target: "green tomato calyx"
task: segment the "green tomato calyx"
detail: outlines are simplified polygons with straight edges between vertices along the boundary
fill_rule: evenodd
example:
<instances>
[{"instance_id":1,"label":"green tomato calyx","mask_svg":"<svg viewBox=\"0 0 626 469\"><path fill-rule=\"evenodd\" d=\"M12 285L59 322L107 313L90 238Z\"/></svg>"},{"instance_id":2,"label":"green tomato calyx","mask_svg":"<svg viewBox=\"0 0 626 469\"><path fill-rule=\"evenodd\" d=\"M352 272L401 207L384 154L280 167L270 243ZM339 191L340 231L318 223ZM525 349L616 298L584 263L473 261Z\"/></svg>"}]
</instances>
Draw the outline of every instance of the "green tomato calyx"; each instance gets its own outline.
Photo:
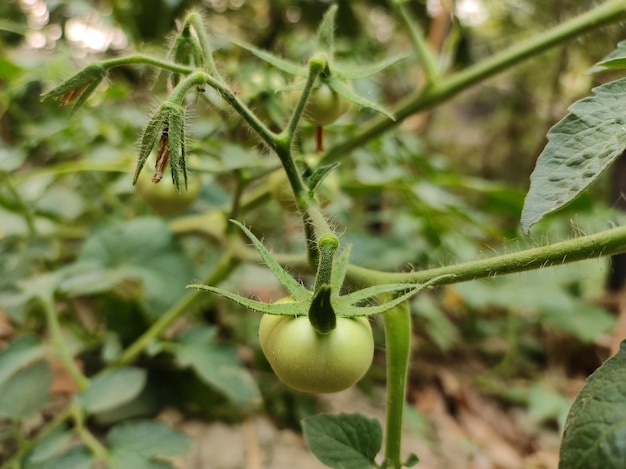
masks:
<instances>
[{"instance_id":1,"label":"green tomato calyx","mask_svg":"<svg viewBox=\"0 0 626 469\"><path fill-rule=\"evenodd\" d=\"M328 233L321 236L318 242L319 258L318 267L313 295L308 312L309 319L312 326L319 334L326 334L331 331L336 327L336 314L331 302L332 292L332 270L335 254L339 246L339 241L336 235L332 233Z\"/></svg>"},{"instance_id":2,"label":"green tomato calyx","mask_svg":"<svg viewBox=\"0 0 626 469\"><path fill-rule=\"evenodd\" d=\"M317 290L312 299L308 313L308 317L312 327L320 334L327 334L336 328L337 323L336 314L333 308L331 300L331 285L324 285Z\"/></svg>"}]
</instances>

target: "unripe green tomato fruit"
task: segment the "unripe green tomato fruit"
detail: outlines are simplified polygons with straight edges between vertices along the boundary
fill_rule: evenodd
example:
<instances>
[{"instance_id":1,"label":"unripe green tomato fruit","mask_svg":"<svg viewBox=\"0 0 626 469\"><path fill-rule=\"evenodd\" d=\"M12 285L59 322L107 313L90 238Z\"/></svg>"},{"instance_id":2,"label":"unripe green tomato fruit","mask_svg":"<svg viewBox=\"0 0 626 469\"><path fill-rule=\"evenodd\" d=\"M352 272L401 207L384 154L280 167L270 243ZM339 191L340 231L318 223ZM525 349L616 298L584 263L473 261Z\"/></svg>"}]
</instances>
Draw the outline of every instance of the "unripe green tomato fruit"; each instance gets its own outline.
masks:
<instances>
[{"instance_id":1,"label":"unripe green tomato fruit","mask_svg":"<svg viewBox=\"0 0 626 469\"><path fill-rule=\"evenodd\" d=\"M298 209L294 194L288 179L284 171L281 170L275 171L268 176L268 183L269 191L271 196L285 211L294 212Z\"/></svg>"},{"instance_id":2,"label":"unripe green tomato fruit","mask_svg":"<svg viewBox=\"0 0 626 469\"><path fill-rule=\"evenodd\" d=\"M327 84L322 83L312 90L304 110L303 118L315 126L325 126L333 123L350 109L351 103L349 100L332 89ZM291 103L295 106L299 99L301 91L296 90L290 94Z\"/></svg>"},{"instance_id":3,"label":"unripe green tomato fruit","mask_svg":"<svg viewBox=\"0 0 626 469\"><path fill-rule=\"evenodd\" d=\"M366 317L348 318L337 317L337 327L326 334L320 334L313 329L307 316L294 317L265 314L260 321L259 338L262 349L274 372L282 382L296 390L309 393L332 393L347 389L363 377L369 368L373 359L374 345L371 327Z\"/></svg>"},{"instance_id":4,"label":"unripe green tomato fruit","mask_svg":"<svg viewBox=\"0 0 626 469\"><path fill-rule=\"evenodd\" d=\"M268 184L270 195L285 211L292 212L296 212L298 209L292 188L284 171L280 170L270 174L268 178ZM338 171L334 171L327 175L315 191L319 202L322 207L326 207L336 198L339 191L339 175Z\"/></svg>"},{"instance_id":5,"label":"unripe green tomato fruit","mask_svg":"<svg viewBox=\"0 0 626 469\"><path fill-rule=\"evenodd\" d=\"M152 182L150 173L145 167L139 177L136 184L136 188L137 192L143 200L159 214L163 216L172 216L183 212L189 208L198 197L201 189L200 177L189 175L188 187L185 191L184 186L179 194L177 190L170 178L165 177L157 184Z\"/></svg>"}]
</instances>

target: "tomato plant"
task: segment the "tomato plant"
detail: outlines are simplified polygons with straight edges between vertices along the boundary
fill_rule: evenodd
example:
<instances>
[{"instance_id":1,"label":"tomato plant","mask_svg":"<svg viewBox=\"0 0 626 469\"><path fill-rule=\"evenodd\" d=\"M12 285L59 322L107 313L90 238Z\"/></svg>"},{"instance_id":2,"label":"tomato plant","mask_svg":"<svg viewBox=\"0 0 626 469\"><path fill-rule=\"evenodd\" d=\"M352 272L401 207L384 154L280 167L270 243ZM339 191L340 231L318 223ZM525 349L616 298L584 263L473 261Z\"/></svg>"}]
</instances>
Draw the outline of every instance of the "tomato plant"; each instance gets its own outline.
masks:
<instances>
[{"instance_id":1,"label":"tomato plant","mask_svg":"<svg viewBox=\"0 0 626 469\"><path fill-rule=\"evenodd\" d=\"M600 308L583 302L581 268L560 284L536 272L533 292L519 297L518 280L467 285L463 282L625 253L626 228L580 229L546 245L540 220L576 200L564 214L579 216L580 196L624 151L623 109L626 104L626 78L599 85L548 132L548 142L537 161L525 200L518 188L454 170L439 155L446 144L462 146L463 156L478 154L465 139L465 126L488 113L497 122L504 99L489 97L479 111L453 113L464 125L449 126L444 113L426 116L445 123L443 137L427 133L426 119L412 119L521 61L623 16L624 0L608 0L585 13L480 59L490 47L442 7L450 34L437 47L434 34L423 34L428 12L418 4L394 0L369 12L369 2L341 2L324 12L312 40L302 41L302 30L283 39L275 24L295 26L299 14L308 25L305 1L282 12L278 3L270 9L271 34L256 37L262 48L233 37L215 37L210 30L225 31L223 17L191 9L177 23L162 0L153 2L165 24L176 25L168 52L160 58L120 43L106 53L92 51L90 64L62 82L67 58L40 68L29 62L54 50L46 41L76 40L76 29L61 10L40 12L59 2L35 2L29 27L49 20L58 22L29 36L25 46L0 57L0 79L9 85L3 102L0 200L0 323L4 348L0 353L0 416L8 421L1 432L0 468L147 466L185 452L189 439L152 418L171 406L211 418L245 419L261 411L281 382L306 393L332 393L349 388L362 378L386 386L384 423L356 415L313 415L304 420L304 432L311 451L328 466L398 469L418 462L402 448L407 395L418 400L422 390L449 389L447 374L430 370L429 383L413 359L429 363L429 345L438 350L437 362L460 357L486 336L500 337L470 358L487 365L478 384L515 406L540 402L541 389L507 389L513 378L493 386L492 377L523 372L526 384L545 360L538 331L553 327L595 347L616 320ZM622 467L626 452L621 444L625 391L614 384L626 366L624 351L598 369L572 407L561 447L563 467ZM512 248L503 241L520 234L510 220L519 217L524 234L536 224L541 246ZM626 46L624 42L591 69L592 73L625 68ZM137 122L143 122L132 188L126 176L132 163L116 156L137 137ZM279 282L269 293L256 283L266 276L246 271L260 259ZM58 109L33 99L49 87L43 99L85 114L66 123L57 116ZM166 218L137 216L128 196L139 196ZM52 420L46 407L50 390L67 389ZM254 336L260 312L259 344L275 374L263 373ZM256 2L229 2L230 10L260 15ZM484 257L483 246L502 240L505 253ZM532 146L518 138L519 125L506 134L520 149ZM273 303L252 298L287 294L291 300ZM147 120L137 103L156 101ZM189 161L202 168L202 182L190 172ZM223 297L253 312L224 307ZM7 22L13 42L23 29ZM514 366L527 355L535 357L531 366ZM302 416L288 398L286 414ZM34 2L11 2L1 8L21 8ZM284 205L285 213L267 202L273 197ZM295 87L288 105L280 92ZM146 68L158 69L157 79L147 79ZM550 102L558 102L558 75ZM497 92L521 87L507 81ZM339 195L349 204L326 204ZM30 116L53 116L40 124ZM147 168L156 166L155 185ZM556 410L537 411L552 419ZM492 354L500 361L494 374ZM119 30L101 37L119 38Z\"/></svg>"}]
</instances>

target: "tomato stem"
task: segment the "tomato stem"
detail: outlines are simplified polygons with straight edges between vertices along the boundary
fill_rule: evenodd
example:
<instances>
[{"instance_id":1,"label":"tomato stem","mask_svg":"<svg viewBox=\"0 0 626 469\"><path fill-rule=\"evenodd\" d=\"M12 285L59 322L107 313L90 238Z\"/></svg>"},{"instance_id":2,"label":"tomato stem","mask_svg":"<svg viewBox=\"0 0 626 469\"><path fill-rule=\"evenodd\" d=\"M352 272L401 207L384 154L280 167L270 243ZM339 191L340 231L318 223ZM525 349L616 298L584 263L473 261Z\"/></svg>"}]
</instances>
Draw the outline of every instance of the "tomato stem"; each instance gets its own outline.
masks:
<instances>
[{"instance_id":1,"label":"tomato stem","mask_svg":"<svg viewBox=\"0 0 626 469\"><path fill-rule=\"evenodd\" d=\"M387 376L386 418L385 431L385 446L383 467L391 469L398 469L402 467L401 456L401 444L403 413L404 408L408 366L410 354L411 332L411 323L410 310L408 302L404 302L391 310L383 314L385 332Z\"/></svg>"},{"instance_id":2,"label":"tomato stem","mask_svg":"<svg viewBox=\"0 0 626 469\"><path fill-rule=\"evenodd\" d=\"M319 259L313 297L308 316L312 326L316 331L322 334L326 334L336 327L336 315L331 302L332 292L331 285L332 269L334 257L339 245L337 237L333 234L326 234L320 238L318 243Z\"/></svg>"}]
</instances>

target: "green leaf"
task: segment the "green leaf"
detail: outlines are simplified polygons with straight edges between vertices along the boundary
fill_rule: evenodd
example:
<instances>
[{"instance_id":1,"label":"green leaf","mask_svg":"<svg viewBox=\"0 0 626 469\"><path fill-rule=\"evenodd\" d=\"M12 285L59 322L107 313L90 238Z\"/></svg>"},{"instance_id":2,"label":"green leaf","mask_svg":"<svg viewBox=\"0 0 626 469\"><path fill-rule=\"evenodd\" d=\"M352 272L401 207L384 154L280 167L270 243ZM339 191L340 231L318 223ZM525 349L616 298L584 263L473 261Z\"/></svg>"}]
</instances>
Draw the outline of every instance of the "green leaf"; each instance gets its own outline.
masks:
<instances>
[{"instance_id":1,"label":"green leaf","mask_svg":"<svg viewBox=\"0 0 626 469\"><path fill-rule=\"evenodd\" d=\"M534 384L529 388L528 403L528 411L531 416L539 422L543 423L552 420L557 422L562 425L565 421L569 409L571 405L571 401L561 393L540 384Z\"/></svg>"},{"instance_id":2,"label":"green leaf","mask_svg":"<svg viewBox=\"0 0 626 469\"><path fill-rule=\"evenodd\" d=\"M625 40L618 43L615 49L587 71L587 73L595 73L605 71L605 70L626 68L626 40Z\"/></svg>"},{"instance_id":3,"label":"green leaf","mask_svg":"<svg viewBox=\"0 0 626 469\"><path fill-rule=\"evenodd\" d=\"M377 420L367 418L359 414L341 414L337 415L320 414L302 420L303 433L308 446L313 453L321 462L334 469L364 469L377 467L374 459L381 447L382 441L382 428Z\"/></svg>"},{"instance_id":4,"label":"green leaf","mask_svg":"<svg viewBox=\"0 0 626 469\"><path fill-rule=\"evenodd\" d=\"M21 420L32 416L46 405L49 399L49 395L50 387L54 378L53 374L45 360L40 360L18 372L0 386L0 416L15 420Z\"/></svg>"},{"instance_id":5,"label":"green leaf","mask_svg":"<svg viewBox=\"0 0 626 469\"><path fill-rule=\"evenodd\" d=\"M62 427L57 427L43 437L27 455L24 461L24 469L45 469L48 463L56 458L60 457L68 448L72 440L72 433Z\"/></svg>"},{"instance_id":6,"label":"green leaf","mask_svg":"<svg viewBox=\"0 0 626 469\"><path fill-rule=\"evenodd\" d=\"M331 163L333 164L326 165L316 168L314 172L306 179L306 183L310 191L315 191L321 183L330 173L332 171L338 167L341 163Z\"/></svg>"},{"instance_id":7,"label":"green leaf","mask_svg":"<svg viewBox=\"0 0 626 469\"><path fill-rule=\"evenodd\" d=\"M110 455L108 469L125 469L129 468L136 469L175 469L175 467L168 461L156 459L149 459L132 453L124 452L114 452Z\"/></svg>"},{"instance_id":8,"label":"green leaf","mask_svg":"<svg viewBox=\"0 0 626 469\"><path fill-rule=\"evenodd\" d=\"M232 346L215 342L213 330L207 327L196 327L189 330L181 339L176 348L176 360L179 365L185 367L191 367L202 381L223 394L236 405L240 407L251 408L258 407L261 402L261 395L254 379L243 365L238 361L236 348Z\"/></svg>"},{"instance_id":9,"label":"green leaf","mask_svg":"<svg viewBox=\"0 0 626 469\"><path fill-rule=\"evenodd\" d=\"M146 373L144 369L133 367L123 367L119 368L114 368L103 372L92 379L87 390L77 396L78 401L85 410L90 413L95 413L104 412L115 408L135 398L142 390L146 383Z\"/></svg>"},{"instance_id":10,"label":"green leaf","mask_svg":"<svg viewBox=\"0 0 626 469\"><path fill-rule=\"evenodd\" d=\"M626 104L626 77L593 89L595 95L581 100L570 106L568 115L549 130L548 143L539 157L531 178L530 188L525 200L521 221L523 231L527 232L532 225L542 219L545 215L553 212L572 201L604 172L626 148L626 119L623 111Z\"/></svg>"},{"instance_id":11,"label":"green leaf","mask_svg":"<svg viewBox=\"0 0 626 469\"><path fill-rule=\"evenodd\" d=\"M76 263L68 267L68 277L60 284L60 290L69 295L81 295L110 290L125 280L137 280L143 288L142 300L146 309L153 314L160 314L178 301L185 293L185 286L194 274L193 266L175 241L168 225L162 219L154 217L146 217L107 225L98 230L87 238L81 248Z\"/></svg>"},{"instance_id":12,"label":"green leaf","mask_svg":"<svg viewBox=\"0 0 626 469\"><path fill-rule=\"evenodd\" d=\"M114 427L107 436L106 440L113 456L125 453L133 455L140 458L167 457L182 455L188 451L190 444L189 438L183 433L171 428L163 422L152 420L125 422Z\"/></svg>"},{"instance_id":13,"label":"green leaf","mask_svg":"<svg viewBox=\"0 0 626 469\"><path fill-rule=\"evenodd\" d=\"M408 467L412 467L419 463L419 458L416 454L412 453L411 453L403 464L403 466Z\"/></svg>"},{"instance_id":14,"label":"green leaf","mask_svg":"<svg viewBox=\"0 0 626 469\"><path fill-rule=\"evenodd\" d=\"M60 457L46 464L44 469L93 469L94 459L93 455L86 447L81 445L82 446L75 446L69 450Z\"/></svg>"},{"instance_id":15,"label":"green leaf","mask_svg":"<svg viewBox=\"0 0 626 469\"><path fill-rule=\"evenodd\" d=\"M585 385L574 401L567 418L560 450L559 469L602 469L623 467L626 455L626 387L624 376L626 372L626 342L622 342L619 352L603 364L588 378Z\"/></svg>"},{"instance_id":16,"label":"green leaf","mask_svg":"<svg viewBox=\"0 0 626 469\"><path fill-rule=\"evenodd\" d=\"M39 341L35 336L29 335L26 335L15 338L0 354L0 386L21 370L43 358L44 354L44 348L40 345Z\"/></svg>"}]
</instances>

